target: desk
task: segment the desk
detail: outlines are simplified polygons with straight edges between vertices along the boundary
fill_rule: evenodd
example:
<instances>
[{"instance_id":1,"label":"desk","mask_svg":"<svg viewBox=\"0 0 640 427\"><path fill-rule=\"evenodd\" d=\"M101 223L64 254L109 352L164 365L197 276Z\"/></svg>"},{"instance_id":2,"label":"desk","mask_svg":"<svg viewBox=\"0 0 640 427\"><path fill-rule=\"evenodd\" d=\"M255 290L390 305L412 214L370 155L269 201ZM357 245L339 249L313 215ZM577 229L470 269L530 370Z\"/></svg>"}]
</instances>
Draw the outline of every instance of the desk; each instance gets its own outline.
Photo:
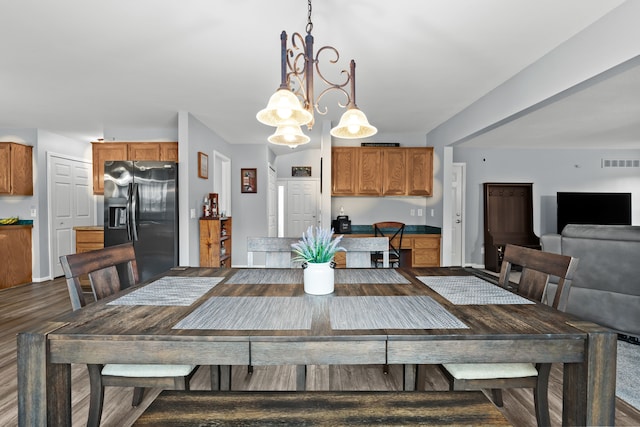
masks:
<instances>
[{"instance_id":1,"label":"desk","mask_svg":"<svg viewBox=\"0 0 640 427\"><path fill-rule=\"evenodd\" d=\"M452 303L417 278L424 276L469 276L470 272L461 268L429 268L396 270L404 283L342 283L336 279L335 293L328 296L309 296L304 294L302 284L284 280L276 284L265 277L294 277L298 271L282 269L280 275L263 269L262 280L251 283L234 279L234 275L247 270L204 268L191 268L184 271L170 271L166 276L217 277L215 286L206 291L190 305L114 305L109 302L140 289L130 288L119 294L58 318L33 331L18 334L18 380L19 426L48 425L64 426L71 424L71 363L159 363L211 365L268 365L291 364L301 366L313 364L406 364L405 389L415 389L415 364L428 364L478 362L539 362L564 364L564 388L563 425L614 425L616 337L610 330L557 311L539 303L462 305ZM348 301L342 297L417 297L421 300L431 300L454 317L453 325L437 329L332 329L331 309L334 301ZM290 326L286 329L175 329L177 324L212 302L239 297L278 297L289 304L301 299L311 308L308 326ZM361 280L365 280L370 271L357 269ZM467 326L456 329L455 319Z\"/></svg>"}]
</instances>

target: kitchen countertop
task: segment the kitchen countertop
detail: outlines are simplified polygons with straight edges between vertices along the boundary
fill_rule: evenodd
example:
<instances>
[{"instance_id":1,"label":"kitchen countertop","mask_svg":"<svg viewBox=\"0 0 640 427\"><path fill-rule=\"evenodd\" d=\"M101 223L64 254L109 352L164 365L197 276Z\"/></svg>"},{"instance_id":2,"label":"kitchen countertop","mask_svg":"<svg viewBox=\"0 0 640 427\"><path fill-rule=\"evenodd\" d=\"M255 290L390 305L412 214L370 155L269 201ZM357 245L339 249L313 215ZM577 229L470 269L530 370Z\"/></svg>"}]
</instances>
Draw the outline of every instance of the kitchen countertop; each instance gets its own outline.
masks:
<instances>
[{"instance_id":1,"label":"kitchen countertop","mask_svg":"<svg viewBox=\"0 0 640 427\"><path fill-rule=\"evenodd\" d=\"M74 226L73 229L77 231L103 231L105 227L101 226Z\"/></svg>"},{"instance_id":2,"label":"kitchen countertop","mask_svg":"<svg viewBox=\"0 0 640 427\"><path fill-rule=\"evenodd\" d=\"M437 227L422 225L405 225L404 234L441 234L441 228ZM351 234L374 234L374 230L372 225L351 225Z\"/></svg>"},{"instance_id":3,"label":"kitchen countertop","mask_svg":"<svg viewBox=\"0 0 640 427\"><path fill-rule=\"evenodd\" d=\"M33 227L33 220L19 220L15 223L11 224L0 224L0 227L9 227L24 226Z\"/></svg>"}]
</instances>

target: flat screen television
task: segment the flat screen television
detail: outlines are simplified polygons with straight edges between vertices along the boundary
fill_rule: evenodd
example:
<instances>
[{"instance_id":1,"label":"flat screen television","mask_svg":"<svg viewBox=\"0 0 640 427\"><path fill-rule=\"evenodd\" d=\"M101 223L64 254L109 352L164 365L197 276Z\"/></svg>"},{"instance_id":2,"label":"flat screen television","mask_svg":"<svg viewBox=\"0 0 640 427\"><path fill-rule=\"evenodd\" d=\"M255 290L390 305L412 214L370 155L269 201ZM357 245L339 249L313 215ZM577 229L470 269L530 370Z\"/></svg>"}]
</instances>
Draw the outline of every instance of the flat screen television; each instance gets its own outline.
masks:
<instances>
[{"instance_id":1,"label":"flat screen television","mask_svg":"<svg viewBox=\"0 0 640 427\"><path fill-rule=\"evenodd\" d=\"M557 232L561 233L562 229L568 224L588 224L611 225L631 225L631 193L605 193L583 192L557 192Z\"/></svg>"}]
</instances>

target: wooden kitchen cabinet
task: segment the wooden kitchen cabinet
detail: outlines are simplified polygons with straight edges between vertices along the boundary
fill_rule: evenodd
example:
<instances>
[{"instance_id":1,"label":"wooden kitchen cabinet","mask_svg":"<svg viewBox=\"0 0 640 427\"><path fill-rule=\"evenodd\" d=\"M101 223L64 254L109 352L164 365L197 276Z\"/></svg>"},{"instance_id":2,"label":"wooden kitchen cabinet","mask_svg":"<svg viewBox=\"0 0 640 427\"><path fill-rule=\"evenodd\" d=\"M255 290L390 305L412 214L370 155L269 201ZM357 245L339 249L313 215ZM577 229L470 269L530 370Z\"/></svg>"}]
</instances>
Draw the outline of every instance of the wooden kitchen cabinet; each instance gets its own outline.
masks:
<instances>
[{"instance_id":1,"label":"wooden kitchen cabinet","mask_svg":"<svg viewBox=\"0 0 640 427\"><path fill-rule=\"evenodd\" d=\"M32 279L32 225L5 225L0 227L0 258L2 261L2 268L0 268L0 289L4 289L26 283L30 283Z\"/></svg>"},{"instance_id":2,"label":"wooden kitchen cabinet","mask_svg":"<svg viewBox=\"0 0 640 427\"><path fill-rule=\"evenodd\" d=\"M411 237L412 243L412 267L425 267L440 266L440 245L441 235L415 235Z\"/></svg>"},{"instance_id":3,"label":"wooden kitchen cabinet","mask_svg":"<svg viewBox=\"0 0 640 427\"><path fill-rule=\"evenodd\" d=\"M382 195L404 195L407 191L407 150L400 148L396 149L392 148L383 150L383 176L384 178Z\"/></svg>"},{"instance_id":4,"label":"wooden kitchen cabinet","mask_svg":"<svg viewBox=\"0 0 640 427\"><path fill-rule=\"evenodd\" d=\"M99 226L74 226L75 235L76 253L83 253L104 248L104 228ZM84 292L91 293L91 288L88 276L86 275L80 277L80 281Z\"/></svg>"},{"instance_id":5,"label":"wooden kitchen cabinet","mask_svg":"<svg viewBox=\"0 0 640 427\"><path fill-rule=\"evenodd\" d=\"M104 161L119 161L123 160L142 161L178 161L178 142L92 142L93 164L93 194L104 194Z\"/></svg>"},{"instance_id":6,"label":"wooden kitchen cabinet","mask_svg":"<svg viewBox=\"0 0 640 427\"><path fill-rule=\"evenodd\" d=\"M332 150L332 195L337 196L348 195L352 195L356 193L356 189L358 177L358 152L351 147L334 147Z\"/></svg>"},{"instance_id":7,"label":"wooden kitchen cabinet","mask_svg":"<svg viewBox=\"0 0 640 427\"><path fill-rule=\"evenodd\" d=\"M378 148L366 148L359 148L357 153L358 161L358 179L357 194L362 195L366 195L379 196L382 192L382 151Z\"/></svg>"},{"instance_id":8,"label":"wooden kitchen cabinet","mask_svg":"<svg viewBox=\"0 0 640 427\"><path fill-rule=\"evenodd\" d=\"M433 185L433 147L333 147L332 152L332 196L431 196Z\"/></svg>"},{"instance_id":9,"label":"wooden kitchen cabinet","mask_svg":"<svg viewBox=\"0 0 640 427\"><path fill-rule=\"evenodd\" d=\"M223 218L206 218L200 219L200 267L231 267L232 243L232 217L225 217Z\"/></svg>"},{"instance_id":10,"label":"wooden kitchen cabinet","mask_svg":"<svg viewBox=\"0 0 640 427\"><path fill-rule=\"evenodd\" d=\"M407 148L407 171L410 171L407 175L407 190L406 194L410 196L432 196L433 190L433 147L427 147L425 148Z\"/></svg>"},{"instance_id":11,"label":"wooden kitchen cabinet","mask_svg":"<svg viewBox=\"0 0 640 427\"><path fill-rule=\"evenodd\" d=\"M21 144L10 142L0 142L0 195L33 195L33 166L32 151L33 147Z\"/></svg>"}]
</instances>

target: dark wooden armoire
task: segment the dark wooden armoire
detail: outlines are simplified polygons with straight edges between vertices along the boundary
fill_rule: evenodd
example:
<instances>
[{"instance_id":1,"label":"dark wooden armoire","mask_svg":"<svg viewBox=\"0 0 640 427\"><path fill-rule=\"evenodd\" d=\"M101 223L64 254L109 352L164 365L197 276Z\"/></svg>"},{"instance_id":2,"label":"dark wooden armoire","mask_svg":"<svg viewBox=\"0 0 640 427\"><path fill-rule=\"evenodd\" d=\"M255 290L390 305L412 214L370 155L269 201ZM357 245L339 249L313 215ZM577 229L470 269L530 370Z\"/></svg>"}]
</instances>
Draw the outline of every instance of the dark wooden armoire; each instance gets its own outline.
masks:
<instances>
[{"instance_id":1,"label":"dark wooden armoire","mask_svg":"<svg viewBox=\"0 0 640 427\"><path fill-rule=\"evenodd\" d=\"M484 183L484 253L485 268L496 272L500 271L504 248L506 244L514 244L531 248L540 249L540 239L533 233L533 200L531 183Z\"/></svg>"}]
</instances>

